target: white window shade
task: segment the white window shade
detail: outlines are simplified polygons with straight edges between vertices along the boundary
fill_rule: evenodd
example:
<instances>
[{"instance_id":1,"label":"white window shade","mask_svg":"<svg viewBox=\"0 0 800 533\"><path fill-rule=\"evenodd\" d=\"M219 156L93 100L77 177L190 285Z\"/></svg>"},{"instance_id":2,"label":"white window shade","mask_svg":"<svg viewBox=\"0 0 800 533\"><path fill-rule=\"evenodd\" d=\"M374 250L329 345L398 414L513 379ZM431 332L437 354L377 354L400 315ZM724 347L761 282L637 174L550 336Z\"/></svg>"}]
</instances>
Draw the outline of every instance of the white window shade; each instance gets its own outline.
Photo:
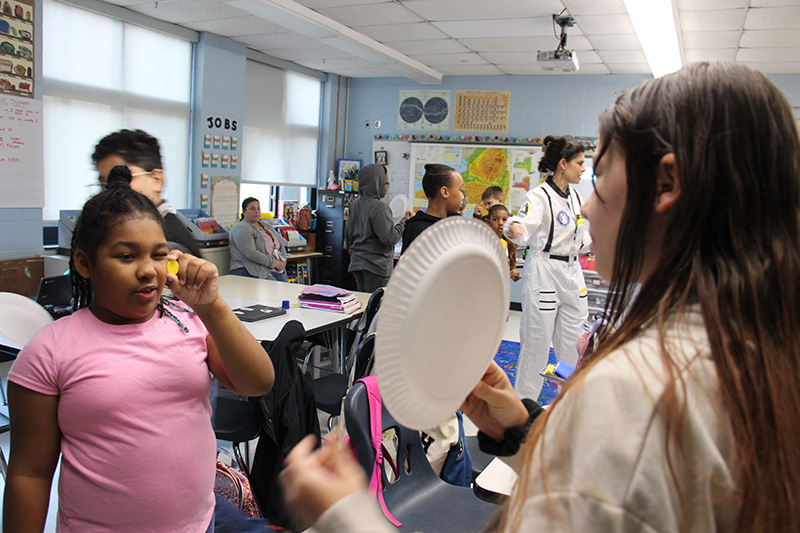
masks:
<instances>
[{"instance_id":1,"label":"white window shade","mask_svg":"<svg viewBox=\"0 0 800 533\"><path fill-rule=\"evenodd\" d=\"M295 186L316 186L317 178L320 121L320 108L322 84L319 80L269 66L249 59L246 68L245 108L242 147L242 182L248 182Z\"/></svg>"},{"instance_id":2,"label":"white window shade","mask_svg":"<svg viewBox=\"0 0 800 533\"><path fill-rule=\"evenodd\" d=\"M145 130L159 140L166 181L162 196L177 208L188 206L188 180L192 42L126 23L51 0L45 0L43 8L44 148L45 202L43 213L44 219L58 219L60 209L79 209L90 195L98 191L97 174L90 159L95 145L105 135L124 128Z\"/></svg>"}]
</instances>

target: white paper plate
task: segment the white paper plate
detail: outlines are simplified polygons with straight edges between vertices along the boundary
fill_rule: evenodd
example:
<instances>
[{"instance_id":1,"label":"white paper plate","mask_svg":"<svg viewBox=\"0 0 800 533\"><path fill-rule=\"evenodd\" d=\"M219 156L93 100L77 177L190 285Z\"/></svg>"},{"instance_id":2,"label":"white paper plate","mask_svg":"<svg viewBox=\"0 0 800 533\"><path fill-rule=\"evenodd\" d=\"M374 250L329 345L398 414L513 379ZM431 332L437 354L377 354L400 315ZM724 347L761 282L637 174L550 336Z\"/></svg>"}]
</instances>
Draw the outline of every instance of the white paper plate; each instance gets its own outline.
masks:
<instances>
[{"instance_id":1,"label":"white paper plate","mask_svg":"<svg viewBox=\"0 0 800 533\"><path fill-rule=\"evenodd\" d=\"M391 200L390 205L392 216L395 220L401 219L405 214L408 209L408 197L403 194L396 196Z\"/></svg>"},{"instance_id":2,"label":"white paper plate","mask_svg":"<svg viewBox=\"0 0 800 533\"><path fill-rule=\"evenodd\" d=\"M18 347L24 346L37 331L45 325L51 323L53 319L46 309L34 301L19 294L4 292L0 292L0 337L12 342Z\"/></svg>"},{"instance_id":3,"label":"white paper plate","mask_svg":"<svg viewBox=\"0 0 800 533\"><path fill-rule=\"evenodd\" d=\"M447 420L456 411L487 369L500 344L509 312L509 276L507 259L497 236L486 223L468 217L449 217L426 230L415 240L400 259L388 284L381 307L376 339L376 371L384 404L399 423L413 429L424 430L434 428Z\"/></svg>"}]
</instances>

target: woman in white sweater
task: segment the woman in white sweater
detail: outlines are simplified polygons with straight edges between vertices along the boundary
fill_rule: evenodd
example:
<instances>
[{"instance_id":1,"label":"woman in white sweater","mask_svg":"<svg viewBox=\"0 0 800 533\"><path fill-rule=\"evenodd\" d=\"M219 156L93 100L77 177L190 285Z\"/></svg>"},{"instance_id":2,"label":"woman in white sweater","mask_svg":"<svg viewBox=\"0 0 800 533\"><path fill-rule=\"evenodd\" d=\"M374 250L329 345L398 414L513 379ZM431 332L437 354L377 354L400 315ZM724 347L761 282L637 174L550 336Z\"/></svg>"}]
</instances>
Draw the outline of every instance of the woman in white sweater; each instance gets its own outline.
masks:
<instances>
[{"instance_id":1,"label":"woman in white sweater","mask_svg":"<svg viewBox=\"0 0 800 533\"><path fill-rule=\"evenodd\" d=\"M593 353L586 354L568 386L548 409L532 423L538 409L517 399L504 373L494 363L461 407L481 430L479 437L489 449L519 456L520 480L494 525L501 531L800 532L800 337L800 140L788 101L767 77L740 64L692 64L673 74L647 81L622 95L600 118L600 142L594 163L595 191L581 209L590 223L598 273L612 282L612 296L607 309L616 328L605 332ZM289 458L284 478L289 502L321 531L390 531L364 493L349 456L326 448L315 453L303 442Z\"/></svg>"}]
</instances>

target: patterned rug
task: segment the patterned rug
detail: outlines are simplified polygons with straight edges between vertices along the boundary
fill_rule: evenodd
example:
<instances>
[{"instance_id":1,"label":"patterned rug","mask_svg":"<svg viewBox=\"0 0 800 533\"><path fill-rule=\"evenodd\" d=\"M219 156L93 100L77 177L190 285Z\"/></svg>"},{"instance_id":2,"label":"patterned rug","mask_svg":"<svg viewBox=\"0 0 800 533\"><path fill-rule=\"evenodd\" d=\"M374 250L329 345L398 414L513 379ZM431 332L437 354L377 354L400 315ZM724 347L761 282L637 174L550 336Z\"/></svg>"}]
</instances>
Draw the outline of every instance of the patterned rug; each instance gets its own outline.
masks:
<instances>
[{"instance_id":1,"label":"patterned rug","mask_svg":"<svg viewBox=\"0 0 800 533\"><path fill-rule=\"evenodd\" d=\"M500 367L504 369L510 380L512 385L514 385L516 376L517 365L520 349L520 343L512 341L507 341L503 340L494 358ZM539 397L537 400L541 405L546 405L552 402L558 394L557 383L546 379ZM555 364L557 361L552 347L549 353L549 363Z\"/></svg>"}]
</instances>

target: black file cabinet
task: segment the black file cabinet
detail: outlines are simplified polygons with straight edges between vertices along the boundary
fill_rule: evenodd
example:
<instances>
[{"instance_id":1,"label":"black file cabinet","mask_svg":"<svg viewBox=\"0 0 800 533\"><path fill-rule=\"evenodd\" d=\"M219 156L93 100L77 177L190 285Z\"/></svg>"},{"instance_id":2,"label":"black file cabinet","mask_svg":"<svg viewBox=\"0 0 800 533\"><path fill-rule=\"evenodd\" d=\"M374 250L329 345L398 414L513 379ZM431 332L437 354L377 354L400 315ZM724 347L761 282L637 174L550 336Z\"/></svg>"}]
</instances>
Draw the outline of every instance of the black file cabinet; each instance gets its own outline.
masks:
<instances>
[{"instance_id":1,"label":"black file cabinet","mask_svg":"<svg viewBox=\"0 0 800 533\"><path fill-rule=\"evenodd\" d=\"M320 283L350 289L350 276L347 270L349 262L349 256L344 249L344 218L347 196L339 191L320 190L318 195L317 220L317 250L324 255L318 259L318 278Z\"/></svg>"}]
</instances>

